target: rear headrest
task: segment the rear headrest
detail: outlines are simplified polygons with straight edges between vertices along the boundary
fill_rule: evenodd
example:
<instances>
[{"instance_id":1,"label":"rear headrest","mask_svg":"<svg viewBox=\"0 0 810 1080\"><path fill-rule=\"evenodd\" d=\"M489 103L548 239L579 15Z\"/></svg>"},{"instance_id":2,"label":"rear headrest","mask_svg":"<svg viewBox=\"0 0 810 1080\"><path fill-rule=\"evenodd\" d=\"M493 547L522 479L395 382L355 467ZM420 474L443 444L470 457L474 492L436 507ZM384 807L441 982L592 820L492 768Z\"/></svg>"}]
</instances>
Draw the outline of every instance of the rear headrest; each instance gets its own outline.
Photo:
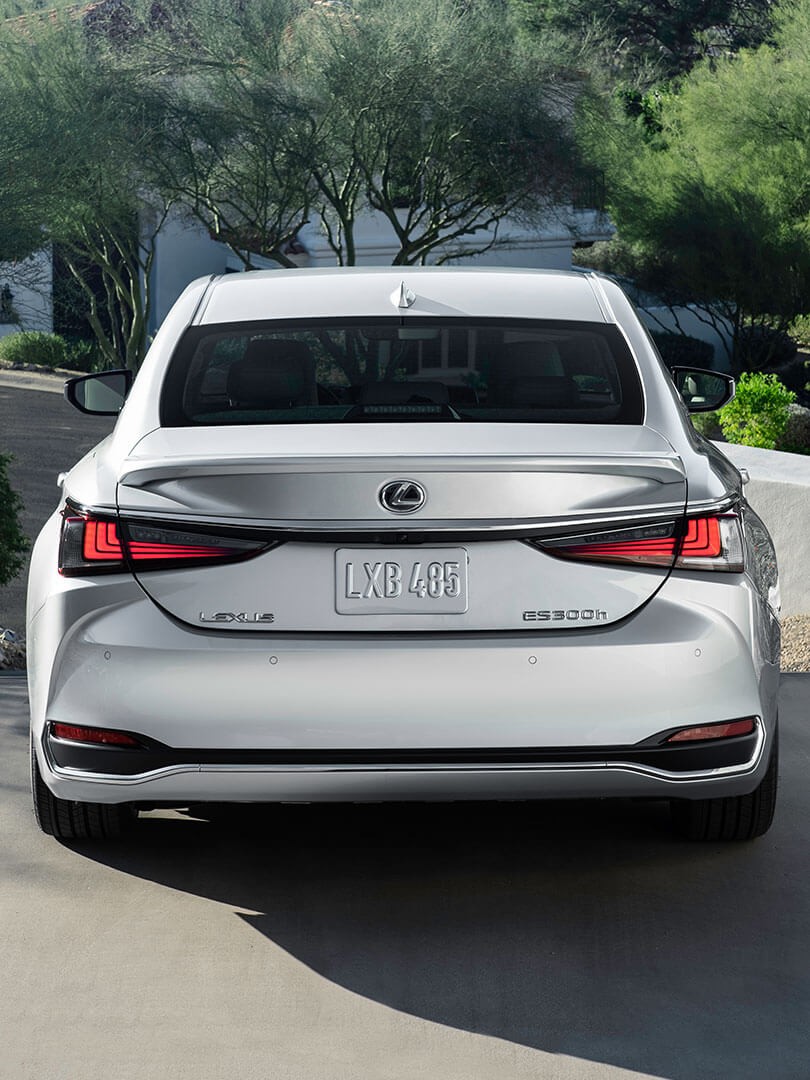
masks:
<instances>
[{"instance_id":1,"label":"rear headrest","mask_svg":"<svg viewBox=\"0 0 810 1080\"><path fill-rule=\"evenodd\" d=\"M500 380L507 381L520 377L551 376L563 376L565 372L557 345L549 341L529 341L510 344L503 349L498 358L493 373Z\"/></svg>"},{"instance_id":2,"label":"rear headrest","mask_svg":"<svg viewBox=\"0 0 810 1080\"><path fill-rule=\"evenodd\" d=\"M562 376L518 377L503 388L500 404L507 407L528 407L544 409L577 407L578 402L578 388L573 379Z\"/></svg>"},{"instance_id":3,"label":"rear headrest","mask_svg":"<svg viewBox=\"0 0 810 1080\"><path fill-rule=\"evenodd\" d=\"M555 343L550 341L536 340L507 344L498 349L490 356L488 384L488 404L495 407L512 405L517 381L523 379L564 377L565 373L559 351Z\"/></svg>"},{"instance_id":4,"label":"rear headrest","mask_svg":"<svg viewBox=\"0 0 810 1080\"><path fill-rule=\"evenodd\" d=\"M232 365L228 373L227 394L232 404L241 408L281 408L317 404L317 388L315 374L315 362L309 347L300 341L256 338L249 342L243 357Z\"/></svg>"}]
</instances>

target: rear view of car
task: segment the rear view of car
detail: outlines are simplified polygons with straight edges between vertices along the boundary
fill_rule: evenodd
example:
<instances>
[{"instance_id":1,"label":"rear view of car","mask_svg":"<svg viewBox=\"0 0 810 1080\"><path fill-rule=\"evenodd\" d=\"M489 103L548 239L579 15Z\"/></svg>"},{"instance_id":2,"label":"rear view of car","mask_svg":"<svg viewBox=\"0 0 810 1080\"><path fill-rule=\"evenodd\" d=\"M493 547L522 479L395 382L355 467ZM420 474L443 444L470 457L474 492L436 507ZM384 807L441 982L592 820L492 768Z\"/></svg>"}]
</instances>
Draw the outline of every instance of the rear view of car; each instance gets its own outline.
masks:
<instances>
[{"instance_id":1,"label":"rear view of car","mask_svg":"<svg viewBox=\"0 0 810 1080\"><path fill-rule=\"evenodd\" d=\"M66 838L115 835L138 809L204 802L491 799L639 796L670 799L679 831L696 839L746 839L767 831L773 813L777 770L778 586L772 546L762 523L745 504L739 474L717 450L694 433L682 398L619 287L592 274L411 269L261 272L196 282L179 298L123 405L114 433L67 475L62 503L36 543L29 592L29 642L35 808L44 831ZM68 396L87 411L115 411L129 388L125 375L109 373L73 381ZM714 408L733 392L721 375L683 370L675 375L691 409Z\"/></svg>"}]
</instances>

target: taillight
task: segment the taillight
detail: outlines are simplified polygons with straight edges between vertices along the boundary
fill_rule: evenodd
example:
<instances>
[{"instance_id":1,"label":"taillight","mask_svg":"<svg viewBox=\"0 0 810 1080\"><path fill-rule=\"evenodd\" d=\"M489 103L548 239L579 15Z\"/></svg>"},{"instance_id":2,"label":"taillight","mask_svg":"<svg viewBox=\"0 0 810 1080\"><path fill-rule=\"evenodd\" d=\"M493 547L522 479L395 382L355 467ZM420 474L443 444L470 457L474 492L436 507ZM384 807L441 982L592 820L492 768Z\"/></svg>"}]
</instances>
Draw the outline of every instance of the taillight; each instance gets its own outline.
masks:
<instances>
[{"instance_id":1,"label":"taillight","mask_svg":"<svg viewBox=\"0 0 810 1080\"><path fill-rule=\"evenodd\" d=\"M129 568L147 570L193 565L202 565L245 558L256 554L274 545L263 539L253 539L203 531L170 528L162 525L125 522L121 527L115 519L89 513L72 512L69 507L63 518L58 571L64 575L82 575L125 571Z\"/></svg>"},{"instance_id":2,"label":"taillight","mask_svg":"<svg viewBox=\"0 0 810 1080\"><path fill-rule=\"evenodd\" d=\"M53 737L67 741L103 745L109 745L123 747L142 748L143 744L127 733L112 729L101 729L56 722L52 722L51 727L51 733Z\"/></svg>"},{"instance_id":3,"label":"taillight","mask_svg":"<svg viewBox=\"0 0 810 1080\"><path fill-rule=\"evenodd\" d=\"M67 576L80 574L113 572L126 570L126 565L115 522L111 520L74 513L68 509L63 516L59 557L59 572Z\"/></svg>"},{"instance_id":4,"label":"taillight","mask_svg":"<svg viewBox=\"0 0 810 1080\"><path fill-rule=\"evenodd\" d=\"M743 543L739 518L734 514L719 516L704 516L688 518L685 523L675 521L579 536L535 541L536 546L550 554L565 558L601 562L622 563L688 569L740 572L744 569Z\"/></svg>"},{"instance_id":5,"label":"taillight","mask_svg":"<svg viewBox=\"0 0 810 1080\"><path fill-rule=\"evenodd\" d=\"M756 729L756 719L752 717L733 721L696 726L682 729L666 738L667 743L680 743L733 737L752 734Z\"/></svg>"}]
</instances>

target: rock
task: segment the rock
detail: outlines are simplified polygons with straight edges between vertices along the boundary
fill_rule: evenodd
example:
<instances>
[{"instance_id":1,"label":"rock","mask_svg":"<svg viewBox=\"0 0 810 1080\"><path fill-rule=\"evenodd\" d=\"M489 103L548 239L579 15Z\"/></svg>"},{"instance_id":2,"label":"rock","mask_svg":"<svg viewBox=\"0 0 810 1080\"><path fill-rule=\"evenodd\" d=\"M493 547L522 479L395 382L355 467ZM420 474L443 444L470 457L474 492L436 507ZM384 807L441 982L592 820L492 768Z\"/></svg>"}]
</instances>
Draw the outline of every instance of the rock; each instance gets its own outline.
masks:
<instances>
[{"instance_id":1,"label":"rock","mask_svg":"<svg viewBox=\"0 0 810 1080\"><path fill-rule=\"evenodd\" d=\"M778 444L777 449L784 450L791 452L810 453L810 409L794 403L788 406L789 416L788 425Z\"/></svg>"},{"instance_id":2,"label":"rock","mask_svg":"<svg viewBox=\"0 0 810 1080\"><path fill-rule=\"evenodd\" d=\"M15 670L25 670L26 664L26 652L24 640L14 631L8 629L4 630L0 629L0 671Z\"/></svg>"}]
</instances>

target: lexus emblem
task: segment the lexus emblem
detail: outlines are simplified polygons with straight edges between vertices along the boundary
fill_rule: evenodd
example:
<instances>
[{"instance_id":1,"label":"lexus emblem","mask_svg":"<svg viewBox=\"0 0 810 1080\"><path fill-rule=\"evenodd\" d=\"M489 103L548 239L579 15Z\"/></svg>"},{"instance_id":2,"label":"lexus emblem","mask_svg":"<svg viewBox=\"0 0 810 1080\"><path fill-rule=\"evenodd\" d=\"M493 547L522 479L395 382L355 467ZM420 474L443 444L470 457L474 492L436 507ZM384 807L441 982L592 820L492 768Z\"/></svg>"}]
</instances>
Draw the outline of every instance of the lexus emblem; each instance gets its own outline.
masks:
<instances>
[{"instance_id":1,"label":"lexus emblem","mask_svg":"<svg viewBox=\"0 0 810 1080\"><path fill-rule=\"evenodd\" d=\"M380 491L379 500L384 509L397 514L409 514L419 510L426 502L426 492L420 484L407 480L397 480L385 484Z\"/></svg>"}]
</instances>

